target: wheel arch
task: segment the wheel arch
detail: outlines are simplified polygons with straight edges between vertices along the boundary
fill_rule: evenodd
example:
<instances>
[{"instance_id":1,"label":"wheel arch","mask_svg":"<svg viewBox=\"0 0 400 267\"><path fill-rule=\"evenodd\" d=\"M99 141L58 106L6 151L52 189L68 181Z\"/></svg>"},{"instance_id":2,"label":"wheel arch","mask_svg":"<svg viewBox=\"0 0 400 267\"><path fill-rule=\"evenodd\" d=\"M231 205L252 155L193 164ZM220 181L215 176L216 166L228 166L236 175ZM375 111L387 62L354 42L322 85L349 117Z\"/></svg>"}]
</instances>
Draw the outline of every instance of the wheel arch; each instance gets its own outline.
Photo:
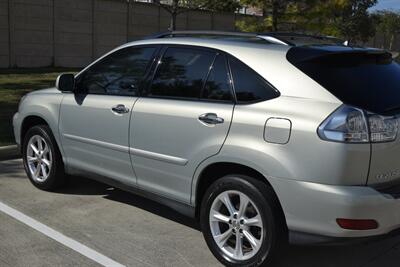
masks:
<instances>
[{"instance_id":1,"label":"wheel arch","mask_svg":"<svg viewBox=\"0 0 400 267\"><path fill-rule=\"evenodd\" d=\"M25 137L25 136L29 129L37 125L47 125L50 129L52 133L61 154L63 155L63 151L60 142L58 134L57 123L53 123L53 125L43 114L33 113L29 113L31 114L26 114L22 120L20 130L20 144L21 144L20 148L22 151L23 145L23 141Z\"/></svg>"},{"instance_id":2,"label":"wheel arch","mask_svg":"<svg viewBox=\"0 0 400 267\"><path fill-rule=\"evenodd\" d=\"M25 136L29 129L37 125L45 125L49 126L49 123L44 119L40 116L35 114L36 115L29 115L24 118L21 124L20 133L20 141L22 145L24 140Z\"/></svg>"},{"instance_id":3,"label":"wheel arch","mask_svg":"<svg viewBox=\"0 0 400 267\"><path fill-rule=\"evenodd\" d=\"M224 161L220 161L211 163L202 168L195 182L194 194L192 196L192 200L195 205L195 213L196 219L198 219L202 200L205 193L211 184L215 181L229 174L239 174L249 176L257 180L262 182L271 188L274 193L276 198L278 201L281 213L286 223L286 218L284 214L282 206L278 196L272 185L268 180L264 174L258 169L248 165L236 162Z\"/></svg>"}]
</instances>

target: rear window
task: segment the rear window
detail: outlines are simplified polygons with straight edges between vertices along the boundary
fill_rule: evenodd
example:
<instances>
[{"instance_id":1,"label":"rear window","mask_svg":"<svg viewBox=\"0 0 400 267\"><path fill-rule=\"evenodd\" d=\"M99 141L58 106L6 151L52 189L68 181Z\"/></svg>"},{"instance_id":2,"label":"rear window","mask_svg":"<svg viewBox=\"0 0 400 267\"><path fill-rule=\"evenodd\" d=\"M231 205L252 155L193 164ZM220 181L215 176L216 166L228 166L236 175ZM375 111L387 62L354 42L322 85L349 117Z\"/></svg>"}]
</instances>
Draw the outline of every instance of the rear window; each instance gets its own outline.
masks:
<instances>
[{"instance_id":1,"label":"rear window","mask_svg":"<svg viewBox=\"0 0 400 267\"><path fill-rule=\"evenodd\" d=\"M383 114L398 113L400 110L400 68L399 64L392 60L390 54L386 53L371 52L337 53L302 59L298 62L295 55L289 51L288 56L288 60L298 68L325 88L344 103L358 107L377 113Z\"/></svg>"}]
</instances>

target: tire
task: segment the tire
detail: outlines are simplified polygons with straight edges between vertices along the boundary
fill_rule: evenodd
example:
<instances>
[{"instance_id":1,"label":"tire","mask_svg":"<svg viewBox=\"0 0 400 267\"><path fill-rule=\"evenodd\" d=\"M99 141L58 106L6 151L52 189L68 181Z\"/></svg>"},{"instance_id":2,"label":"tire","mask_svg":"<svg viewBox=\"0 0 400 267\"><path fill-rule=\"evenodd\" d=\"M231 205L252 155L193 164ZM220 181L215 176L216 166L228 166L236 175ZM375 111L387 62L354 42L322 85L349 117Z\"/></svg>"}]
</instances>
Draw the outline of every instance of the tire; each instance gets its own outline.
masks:
<instances>
[{"instance_id":1,"label":"tire","mask_svg":"<svg viewBox=\"0 0 400 267\"><path fill-rule=\"evenodd\" d=\"M204 237L209 248L216 258L226 266L270 266L280 253L283 252L288 241L287 228L283 213L277 198L272 188L262 182L250 177L242 175L228 175L217 180L209 187L204 196L202 202L200 216L200 222ZM233 209L229 212L227 201L227 195L232 205ZM240 203L248 203L245 209L240 208ZM236 244L242 244L242 250L238 250ZM221 240L218 245L216 240ZM253 240L253 246L250 241Z\"/></svg>"},{"instance_id":2,"label":"tire","mask_svg":"<svg viewBox=\"0 0 400 267\"><path fill-rule=\"evenodd\" d=\"M29 129L26 134L23 141L22 151L24 168L31 183L37 188L48 191L52 191L60 187L65 183L66 179L62 157L56 142L50 128L46 125L38 125Z\"/></svg>"}]
</instances>

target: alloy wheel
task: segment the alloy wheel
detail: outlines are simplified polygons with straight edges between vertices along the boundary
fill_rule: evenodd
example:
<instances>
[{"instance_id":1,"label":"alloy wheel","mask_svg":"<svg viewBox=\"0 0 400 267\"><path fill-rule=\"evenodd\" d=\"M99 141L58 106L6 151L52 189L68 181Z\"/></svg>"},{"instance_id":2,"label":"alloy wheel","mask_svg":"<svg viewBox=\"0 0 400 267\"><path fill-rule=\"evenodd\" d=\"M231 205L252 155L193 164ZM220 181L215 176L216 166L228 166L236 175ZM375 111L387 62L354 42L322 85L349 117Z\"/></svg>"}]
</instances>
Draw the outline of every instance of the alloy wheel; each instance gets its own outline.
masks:
<instances>
[{"instance_id":1,"label":"alloy wheel","mask_svg":"<svg viewBox=\"0 0 400 267\"><path fill-rule=\"evenodd\" d=\"M214 200L211 206L209 217L210 228L214 240L217 245L225 255L232 259L240 261L246 260L251 258L258 252L262 245L262 240L264 240L265 231L263 226L263 222L259 210L251 199L243 193L235 190L230 190L220 193Z\"/></svg>"},{"instance_id":2,"label":"alloy wheel","mask_svg":"<svg viewBox=\"0 0 400 267\"><path fill-rule=\"evenodd\" d=\"M45 139L39 135L33 135L28 142L27 148L26 159L30 174L33 179L38 182L43 182L49 177L52 166L53 157L52 156L51 150Z\"/></svg>"}]
</instances>

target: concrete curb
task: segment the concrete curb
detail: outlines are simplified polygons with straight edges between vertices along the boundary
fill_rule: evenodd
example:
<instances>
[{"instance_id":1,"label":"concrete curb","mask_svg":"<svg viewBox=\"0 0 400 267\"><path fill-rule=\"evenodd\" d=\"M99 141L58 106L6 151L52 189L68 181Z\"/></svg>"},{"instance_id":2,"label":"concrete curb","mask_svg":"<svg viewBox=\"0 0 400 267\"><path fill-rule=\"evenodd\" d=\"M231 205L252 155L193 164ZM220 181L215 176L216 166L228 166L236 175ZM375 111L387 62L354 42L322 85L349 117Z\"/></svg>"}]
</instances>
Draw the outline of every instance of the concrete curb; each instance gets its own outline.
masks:
<instances>
[{"instance_id":1,"label":"concrete curb","mask_svg":"<svg viewBox=\"0 0 400 267\"><path fill-rule=\"evenodd\" d=\"M17 145L12 145L8 146L4 146L0 147L0 161L3 160L13 159L18 158L20 157L20 153Z\"/></svg>"}]
</instances>

